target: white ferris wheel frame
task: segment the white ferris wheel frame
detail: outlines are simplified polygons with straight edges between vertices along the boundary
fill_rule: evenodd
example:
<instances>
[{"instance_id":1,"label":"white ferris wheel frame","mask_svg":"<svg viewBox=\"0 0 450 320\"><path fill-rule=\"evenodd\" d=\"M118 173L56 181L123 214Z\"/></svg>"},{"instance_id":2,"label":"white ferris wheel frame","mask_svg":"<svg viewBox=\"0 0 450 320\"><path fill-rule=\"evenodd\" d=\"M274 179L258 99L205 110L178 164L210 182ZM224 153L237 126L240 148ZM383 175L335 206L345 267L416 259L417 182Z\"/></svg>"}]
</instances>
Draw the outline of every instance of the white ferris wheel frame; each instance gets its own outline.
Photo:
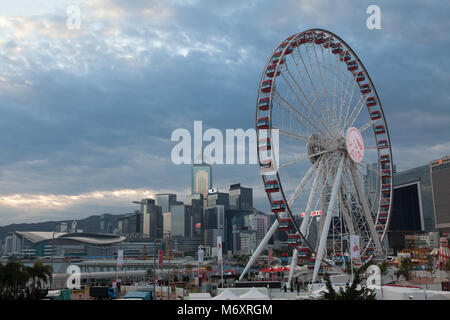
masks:
<instances>
[{"instance_id":1,"label":"white ferris wheel frame","mask_svg":"<svg viewBox=\"0 0 450 320\"><path fill-rule=\"evenodd\" d=\"M368 254L368 260L373 258L376 253L381 254L383 250L382 242L385 236L391 213L393 194L392 178L393 174L392 154L389 133L382 106L375 87L367 71L356 53L338 36L327 30L314 28L295 34L282 41L274 50L268 59L262 74L258 90L256 113L256 125L258 141L263 137L269 145L272 141L272 112L274 99L284 99L276 90L277 77L285 75L279 71L285 57L302 46L311 43L314 49L328 44L329 55L334 46L343 49L335 55L340 55L342 63L347 65L348 72L354 77L352 95L355 89L355 84L359 85L362 95L358 103L350 114L350 98L348 107L344 105L344 98L338 111L327 103L326 107L320 98L305 63L302 58L303 65L317 99L315 107L310 100L311 96L303 92L301 87L289 71L289 75L302 95L305 103L311 106L311 114L322 115L317 124L311 121L308 114L304 114L285 99L282 103L299 117L304 125L315 129L327 143L326 149L321 151L281 165L272 151L270 157L263 160L261 154L267 154L267 147L263 148L258 144L258 162L261 167L263 183L274 180L279 184L278 200L285 204L285 212L274 212L276 220L253 254L240 277L240 281L259 256L272 236L279 227L281 219L289 219L297 236L302 239L302 245L310 249L315 256L313 278L313 283L316 279L322 262L331 265L331 261L324 259L326 254L326 244L334 209L338 203L350 234L364 233L366 245L361 252L366 253L369 247L376 247L373 253ZM345 147L335 145L333 138L343 133L337 130L352 127L364 106L368 108L370 115L374 112L380 117L374 121L370 116L368 122L358 130L362 132L373 127L376 146L365 148L377 150L377 154L379 168L388 168L375 173L379 181L378 200L376 217L374 217L366 197L358 173L357 166L366 165L369 171L369 165L364 162L357 164L349 157ZM319 180L325 175L325 181L330 178L334 181L328 208L321 226L320 240L317 250L307 239L312 218L308 214L313 207L314 198L318 191ZM317 158L291 194L286 198L278 170L299 161L311 159L313 157ZM354 217L351 216L349 199L342 198L342 193L347 191L341 180L353 185L359 206L363 214L360 218L366 229L362 231L353 224ZM290 207L312 179L313 181L305 210L306 214L299 227ZM280 134L304 141L310 138L280 129ZM291 279L297 259L297 247L293 251L292 267L290 274ZM267 127L258 127L258 121L267 117ZM265 111L258 106L265 97L268 107ZM266 192L271 206L275 198L272 192ZM327 90L318 62L323 90ZM355 79L361 74L364 80L362 84ZM262 86L270 80L270 90ZM370 91L364 94L362 90L368 86ZM273 171L267 173L267 162ZM357 67L350 71L349 63ZM391 183L383 184L383 179L387 179ZM334 169L327 173L327 166ZM268 68L274 75L268 75ZM297 96L298 101L302 104L302 100ZM322 42L320 36L328 42ZM388 196L383 199L382 194ZM284 79L289 86L289 81ZM381 130L379 134L375 130Z\"/></svg>"}]
</instances>

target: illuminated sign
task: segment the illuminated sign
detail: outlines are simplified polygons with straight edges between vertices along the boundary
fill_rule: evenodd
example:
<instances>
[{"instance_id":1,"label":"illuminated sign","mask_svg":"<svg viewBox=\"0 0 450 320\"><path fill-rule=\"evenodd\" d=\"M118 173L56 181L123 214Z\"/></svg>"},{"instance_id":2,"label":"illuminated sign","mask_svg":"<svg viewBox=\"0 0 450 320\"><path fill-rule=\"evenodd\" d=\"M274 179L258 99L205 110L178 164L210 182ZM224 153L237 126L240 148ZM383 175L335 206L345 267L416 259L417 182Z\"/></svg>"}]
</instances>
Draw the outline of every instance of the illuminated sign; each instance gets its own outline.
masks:
<instances>
[{"instance_id":1,"label":"illuminated sign","mask_svg":"<svg viewBox=\"0 0 450 320\"><path fill-rule=\"evenodd\" d=\"M323 213L322 212L321 210L316 210L318 211L311 211L310 216L319 216ZM301 213L301 217L304 217L306 214L307 213L303 212Z\"/></svg>"}]
</instances>

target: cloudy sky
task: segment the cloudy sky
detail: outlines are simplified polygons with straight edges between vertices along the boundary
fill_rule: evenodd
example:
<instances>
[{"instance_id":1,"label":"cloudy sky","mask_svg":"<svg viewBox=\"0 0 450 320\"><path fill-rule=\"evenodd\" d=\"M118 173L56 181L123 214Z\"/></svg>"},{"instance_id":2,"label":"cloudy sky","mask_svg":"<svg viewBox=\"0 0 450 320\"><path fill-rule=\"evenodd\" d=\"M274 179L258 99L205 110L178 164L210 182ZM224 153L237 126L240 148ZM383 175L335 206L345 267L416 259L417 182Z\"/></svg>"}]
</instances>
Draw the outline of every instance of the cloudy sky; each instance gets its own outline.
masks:
<instances>
[{"instance_id":1,"label":"cloudy sky","mask_svg":"<svg viewBox=\"0 0 450 320\"><path fill-rule=\"evenodd\" d=\"M34 222L52 219L69 219L107 212L116 214L130 212L136 208L131 202L158 192L175 192L183 199L190 191L190 165L173 165L169 154L175 143L169 141L173 130L183 127L193 132L193 120L203 120L203 128L253 128L258 82L267 58L278 43L290 35L314 27L326 28L339 35L356 51L370 73L383 104L391 136L394 160L399 171L425 164L434 159L450 154L450 63L448 57L450 46L450 3L446 1L284 0L217 1L213 0L14 0L0 4L0 112L0 226L15 222ZM213 185L226 192L229 184L238 182L254 188L255 206L264 211L267 207L256 165L215 165L213 169ZM375 3L381 7L381 30L370 30L366 27L367 7ZM71 5L80 9L80 29L67 28Z\"/></svg>"}]
</instances>

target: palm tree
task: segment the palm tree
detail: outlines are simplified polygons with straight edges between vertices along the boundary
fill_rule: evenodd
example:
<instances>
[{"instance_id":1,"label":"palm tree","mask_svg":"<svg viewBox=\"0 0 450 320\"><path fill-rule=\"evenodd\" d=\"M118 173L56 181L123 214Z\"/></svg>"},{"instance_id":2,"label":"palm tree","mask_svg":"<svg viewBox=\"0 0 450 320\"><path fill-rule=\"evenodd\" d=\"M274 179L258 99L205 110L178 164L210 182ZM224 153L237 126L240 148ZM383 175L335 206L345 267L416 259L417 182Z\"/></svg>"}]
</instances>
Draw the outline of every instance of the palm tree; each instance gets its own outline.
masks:
<instances>
[{"instance_id":1,"label":"palm tree","mask_svg":"<svg viewBox=\"0 0 450 320\"><path fill-rule=\"evenodd\" d=\"M324 279L326 283L327 291L322 293L321 299L326 300L376 300L376 292L372 289L366 287L362 287L358 291L357 286L363 281L363 274L370 265L369 261L355 271L353 281L350 286L347 282L345 289L340 288L339 292L336 292L333 287L328 273L324 275Z\"/></svg>"},{"instance_id":2,"label":"palm tree","mask_svg":"<svg viewBox=\"0 0 450 320\"><path fill-rule=\"evenodd\" d=\"M411 258L407 257L406 258L402 258L400 261L400 265L399 269L398 274L401 275L408 281L410 280L410 273L413 269L413 264Z\"/></svg>"},{"instance_id":3,"label":"palm tree","mask_svg":"<svg viewBox=\"0 0 450 320\"><path fill-rule=\"evenodd\" d=\"M38 261L34 263L33 267L28 268L27 272L32 281L32 287L33 295L35 298L39 298L38 290L42 289L41 288L41 283L46 283L50 280L52 279L52 267L50 266L45 265L41 262Z\"/></svg>"},{"instance_id":4,"label":"palm tree","mask_svg":"<svg viewBox=\"0 0 450 320\"><path fill-rule=\"evenodd\" d=\"M2 296L2 298L9 299L15 299L20 288L23 288L29 279L29 275L27 270L25 266L18 262L10 261L6 265L1 267L0 278L0 285Z\"/></svg>"}]
</instances>

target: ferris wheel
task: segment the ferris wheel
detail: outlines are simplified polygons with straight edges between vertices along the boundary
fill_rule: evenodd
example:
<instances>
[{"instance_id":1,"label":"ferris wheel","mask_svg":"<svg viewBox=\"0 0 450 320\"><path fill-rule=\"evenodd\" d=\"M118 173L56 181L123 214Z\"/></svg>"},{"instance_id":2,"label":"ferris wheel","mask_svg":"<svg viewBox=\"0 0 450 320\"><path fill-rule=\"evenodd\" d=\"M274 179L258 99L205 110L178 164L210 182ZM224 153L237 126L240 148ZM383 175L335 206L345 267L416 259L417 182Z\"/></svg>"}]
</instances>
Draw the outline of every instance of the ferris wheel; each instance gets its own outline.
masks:
<instances>
[{"instance_id":1,"label":"ferris wheel","mask_svg":"<svg viewBox=\"0 0 450 320\"><path fill-rule=\"evenodd\" d=\"M258 157L265 191L276 220L254 253L241 275L241 279L253 264L277 229L285 232L286 246L293 249L293 267L299 259L313 271L313 283L317 278L320 268L325 265L337 267L344 265L344 255L350 255L349 240L351 235L359 236L359 264L367 261L375 256L383 253L383 242L391 211L393 162L388 128L380 100L369 75L361 61L352 49L339 37L329 31L321 29L310 29L287 38L278 45L268 59L259 84L256 113L256 125L258 141Z\"/></svg>"}]
</instances>

